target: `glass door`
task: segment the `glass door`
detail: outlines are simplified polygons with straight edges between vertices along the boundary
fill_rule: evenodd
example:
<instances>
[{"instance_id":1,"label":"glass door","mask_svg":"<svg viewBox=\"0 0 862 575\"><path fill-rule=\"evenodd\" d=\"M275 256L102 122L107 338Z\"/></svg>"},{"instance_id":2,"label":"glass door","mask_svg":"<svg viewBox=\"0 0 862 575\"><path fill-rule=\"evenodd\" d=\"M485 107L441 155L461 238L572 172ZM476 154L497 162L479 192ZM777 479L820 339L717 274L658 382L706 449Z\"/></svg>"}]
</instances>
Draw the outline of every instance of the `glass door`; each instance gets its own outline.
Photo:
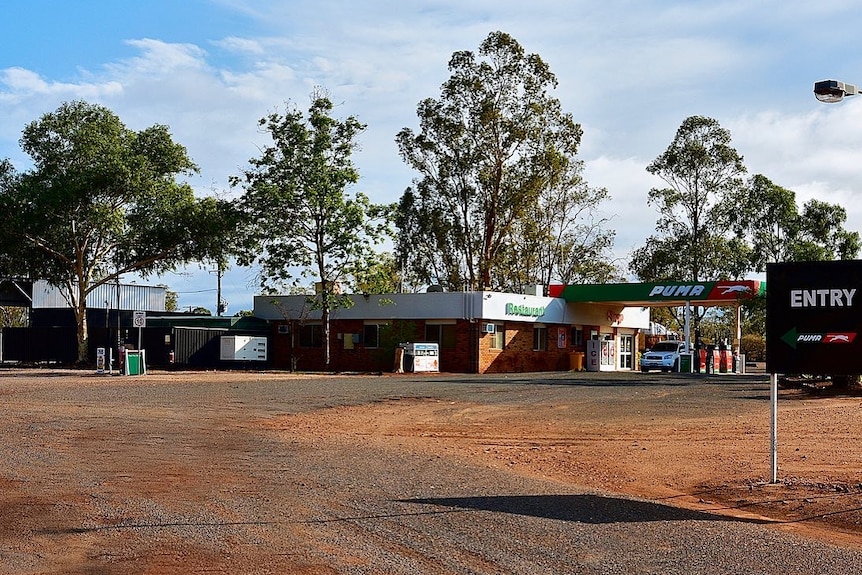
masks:
<instances>
[{"instance_id":1,"label":"glass door","mask_svg":"<svg viewBox=\"0 0 862 575\"><path fill-rule=\"evenodd\" d=\"M633 369L634 365L633 356L634 335L621 334L620 337L620 349L619 353L620 359L620 369Z\"/></svg>"}]
</instances>

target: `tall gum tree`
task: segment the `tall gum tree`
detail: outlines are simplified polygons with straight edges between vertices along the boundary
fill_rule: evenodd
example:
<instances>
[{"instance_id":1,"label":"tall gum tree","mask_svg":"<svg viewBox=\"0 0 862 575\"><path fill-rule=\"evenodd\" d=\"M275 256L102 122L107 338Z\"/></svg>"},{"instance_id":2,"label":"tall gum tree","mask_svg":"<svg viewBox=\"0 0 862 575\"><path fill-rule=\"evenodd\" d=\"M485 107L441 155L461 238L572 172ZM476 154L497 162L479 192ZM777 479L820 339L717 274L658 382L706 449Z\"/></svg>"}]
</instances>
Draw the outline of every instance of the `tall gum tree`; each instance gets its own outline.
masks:
<instances>
[{"instance_id":1,"label":"tall gum tree","mask_svg":"<svg viewBox=\"0 0 862 575\"><path fill-rule=\"evenodd\" d=\"M7 271L37 279L43 279L58 287L74 312L77 326L78 362L88 361L87 295L101 285L117 281L122 274L133 272L146 276L166 271L204 256L229 230L218 225L224 204L213 198L196 199L189 185L177 182L176 177L198 171L184 147L174 142L166 125L155 125L140 131L129 130L112 111L102 106L74 100L26 125L19 143L32 160L32 169L13 175L7 162L0 183L0 250L5 254Z\"/></svg>"},{"instance_id":2,"label":"tall gum tree","mask_svg":"<svg viewBox=\"0 0 862 575\"><path fill-rule=\"evenodd\" d=\"M694 281L715 280L738 276L748 270L748 255L743 245L734 237L725 220L726 204L743 186L742 177L746 170L743 159L730 144L730 134L714 119L701 116L691 116L683 121L669 147L647 167L647 171L662 179L668 187L650 189L647 203L657 208L659 215L656 225L656 234L647 239L646 245L635 250L629 268L643 281L661 281L665 280Z\"/></svg>"},{"instance_id":3,"label":"tall gum tree","mask_svg":"<svg viewBox=\"0 0 862 575\"><path fill-rule=\"evenodd\" d=\"M511 236L519 231L519 223L532 217L542 191L564 180L560 175L572 169L583 130L549 93L558 82L546 63L537 54L527 54L516 40L504 32L493 32L482 42L477 53L468 50L454 53L449 62L450 77L443 85L439 99L428 98L418 104L419 132L406 127L395 137L403 160L420 174L402 197L397 218L399 261L406 261L411 270L452 290L500 288L508 281L496 272L510 255Z\"/></svg>"},{"instance_id":4,"label":"tall gum tree","mask_svg":"<svg viewBox=\"0 0 862 575\"><path fill-rule=\"evenodd\" d=\"M731 229L726 220L727 206L743 186L742 176L746 171L742 157L731 145L731 134L714 119L702 116L690 116L683 121L669 147L647 167L647 171L663 180L668 187L650 189L647 202L659 211L655 234L647 238L646 244L634 251L628 267L642 281L710 281L742 277L749 269L749 248ZM696 333L707 310L699 307L694 317ZM681 309L675 309L677 322L682 326Z\"/></svg>"}]
</instances>

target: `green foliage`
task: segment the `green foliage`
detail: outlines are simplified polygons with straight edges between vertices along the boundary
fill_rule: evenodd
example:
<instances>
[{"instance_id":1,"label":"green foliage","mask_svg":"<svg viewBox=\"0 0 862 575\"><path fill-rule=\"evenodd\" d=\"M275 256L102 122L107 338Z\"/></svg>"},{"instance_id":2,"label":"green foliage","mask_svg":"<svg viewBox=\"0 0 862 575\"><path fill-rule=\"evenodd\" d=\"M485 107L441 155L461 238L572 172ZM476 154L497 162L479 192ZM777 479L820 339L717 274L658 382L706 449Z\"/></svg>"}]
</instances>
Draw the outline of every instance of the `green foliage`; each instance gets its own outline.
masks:
<instances>
[{"instance_id":1,"label":"green foliage","mask_svg":"<svg viewBox=\"0 0 862 575\"><path fill-rule=\"evenodd\" d=\"M757 334L749 334L742 336L740 343L740 353L744 354L747 361L765 361L766 357L766 342L764 336Z\"/></svg>"},{"instance_id":2,"label":"green foliage","mask_svg":"<svg viewBox=\"0 0 862 575\"><path fill-rule=\"evenodd\" d=\"M6 306L0 306L0 327L26 327L29 323L29 309L24 307Z\"/></svg>"},{"instance_id":3,"label":"green foliage","mask_svg":"<svg viewBox=\"0 0 862 575\"><path fill-rule=\"evenodd\" d=\"M818 261L855 258L860 250L860 238L858 232L845 231L846 212L843 207L816 200L810 200L799 210L796 203L795 193L775 184L763 175L757 174L749 180L746 187L738 192L727 209L727 219L739 238L745 238L751 245L750 264L755 271L763 272L769 262Z\"/></svg>"},{"instance_id":4,"label":"green foliage","mask_svg":"<svg viewBox=\"0 0 862 575\"><path fill-rule=\"evenodd\" d=\"M208 248L228 233L215 216L225 205L209 198L197 201L188 185L176 182L177 176L198 171L182 145L174 143L167 127L158 124L138 132L127 129L115 114L102 106L79 101L66 103L25 127L20 141L22 149L32 158L33 169L17 175L6 162L0 170L0 253L5 254L3 264L18 274L45 279L60 288L75 312L78 324L79 362L87 359L86 295L98 286L115 280L121 274L135 272L145 276L170 270L181 264L207 256Z\"/></svg>"},{"instance_id":5,"label":"green foliage","mask_svg":"<svg viewBox=\"0 0 862 575\"><path fill-rule=\"evenodd\" d=\"M389 324L381 326L379 348L375 352L375 359L387 368L392 366L394 362L395 350L400 344L404 343L420 341L417 327L415 322L403 320L394 320Z\"/></svg>"},{"instance_id":6,"label":"green foliage","mask_svg":"<svg viewBox=\"0 0 862 575\"><path fill-rule=\"evenodd\" d=\"M737 257L739 245L733 243L725 217L728 199L735 197L742 184L741 176L745 171L742 158L730 144L730 133L721 127L716 120L700 116L693 116L684 120L670 146L647 167L648 171L664 180L668 187L649 190L648 204L656 207L660 213L656 225L657 234L647 239L646 245L635 250L629 268L643 281L675 280L680 281L716 280L739 276L746 271L746 258Z\"/></svg>"},{"instance_id":7,"label":"green foliage","mask_svg":"<svg viewBox=\"0 0 862 575\"><path fill-rule=\"evenodd\" d=\"M371 204L365 195L357 193L351 197L346 194L347 187L357 182L359 175L351 162L351 154L356 147L355 138L366 128L355 117L339 120L330 116L334 105L319 91L313 95L307 118L297 108L282 114L274 112L259 121L259 126L271 136L272 143L262 148L260 157L249 159L250 166L241 177L232 178L232 185L241 185L246 189L242 198L246 227L241 263L260 262L262 287L271 289L297 283L295 268L301 268L300 275L317 277L322 288L316 299L323 315L326 365L329 365L329 312L340 304L336 287L345 283L350 272L361 262L371 258L372 246L387 230L386 209Z\"/></svg>"},{"instance_id":8,"label":"green foliage","mask_svg":"<svg viewBox=\"0 0 862 575\"><path fill-rule=\"evenodd\" d=\"M372 260L361 262L352 273L352 281L354 293L369 294L379 294L396 293L402 291L401 280L401 272L395 257L391 252L375 254Z\"/></svg>"},{"instance_id":9,"label":"green foliage","mask_svg":"<svg viewBox=\"0 0 862 575\"><path fill-rule=\"evenodd\" d=\"M272 137L272 144L263 148L260 157L249 160L250 167L243 175L232 179L233 185L244 185L245 191L242 200L248 226L243 262L258 260L262 267L261 285L285 284L295 280L295 267L306 268L320 281L333 284L343 281L350 266L369 251L369 246L384 230L384 226L376 225L369 217L376 209L361 192L350 198L345 192L348 186L358 181L358 174L349 158L356 147L354 140L366 127L352 116L343 121L330 117L333 106L327 98L316 95L305 120L302 112L295 109L284 114L272 113L258 123Z\"/></svg>"},{"instance_id":10,"label":"green foliage","mask_svg":"<svg viewBox=\"0 0 862 575\"><path fill-rule=\"evenodd\" d=\"M168 289L168 286L160 283L159 287L164 287L166 299L165 304L165 312L174 312L178 310L179 294L175 291Z\"/></svg>"},{"instance_id":11,"label":"green foliage","mask_svg":"<svg viewBox=\"0 0 862 575\"><path fill-rule=\"evenodd\" d=\"M609 199L608 190L590 188L582 178L583 164L579 161L569 161L538 195L536 203L529 217L519 218L508 241L503 247L496 272L499 282L504 289L520 292L529 285L559 283L566 284L620 281L620 272L612 262L611 253L615 232L604 229L609 220L596 215L600 204Z\"/></svg>"},{"instance_id":12,"label":"green foliage","mask_svg":"<svg viewBox=\"0 0 862 575\"><path fill-rule=\"evenodd\" d=\"M581 180L581 165L575 158L583 130L562 110L559 101L548 94L558 81L538 55L526 53L516 40L503 32L493 32L481 43L477 55L470 51L455 52L449 61L450 78L443 84L440 99L426 99L418 105L419 133L405 127L396 138L402 158L421 175L401 198L396 221L399 232L397 250L410 272L430 283L440 283L450 290L502 288L517 282L541 280L540 266L553 266L559 255L583 243L588 236L571 221L556 222L552 229L539 230L528 225L542 208L542 194L563 192L574 204L566 216L578 213L604 198L603 191L590 190ZM555 254L522 253L523 257L535 262L526 278L515 275L513 237L531 252L538 233L557 234L560 241ZM597 250L601 252L608 234L598 234ZM554 269L549 275L562 274L562 269Z\"/></svg>"},{"instance_id":13,"label":"green foliage","mask_svg":"<svg viewBox=\"0 0 862 575\"><path fill-rule=\"evenodd\" d=\"M743 334L751 334L758 335L764 339L766 336L766 296L762 295L754 298L741 300L742 330Z\"/></svg>"}]
</instances>

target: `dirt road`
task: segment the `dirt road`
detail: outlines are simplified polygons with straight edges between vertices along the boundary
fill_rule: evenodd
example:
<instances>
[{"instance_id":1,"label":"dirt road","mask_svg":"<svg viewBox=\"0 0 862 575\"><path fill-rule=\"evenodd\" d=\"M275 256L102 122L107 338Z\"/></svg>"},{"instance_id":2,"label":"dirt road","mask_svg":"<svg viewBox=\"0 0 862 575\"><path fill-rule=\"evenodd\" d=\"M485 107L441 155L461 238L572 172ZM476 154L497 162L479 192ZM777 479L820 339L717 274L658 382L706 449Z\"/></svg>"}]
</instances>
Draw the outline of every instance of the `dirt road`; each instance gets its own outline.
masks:
<instances>
[{"instance_id":1,"label":"dirt road","mask_svg":"<svg viewBox=\"0 0 862 575\"><path fill-rule=\"evenodd\" d=\"M780 406L780 485L769 485L769 390L764 376L694 377L650 374L537 374L510 376L314 376L235 372L155 373L132 378L98 376L84 372L0 369L0 397L3 405L0 486L0 573L47 573L856 573L862 561L862 457L854 442L862 419L862 398L817 396L783 390Z\"/></svg>"}]
</instances>

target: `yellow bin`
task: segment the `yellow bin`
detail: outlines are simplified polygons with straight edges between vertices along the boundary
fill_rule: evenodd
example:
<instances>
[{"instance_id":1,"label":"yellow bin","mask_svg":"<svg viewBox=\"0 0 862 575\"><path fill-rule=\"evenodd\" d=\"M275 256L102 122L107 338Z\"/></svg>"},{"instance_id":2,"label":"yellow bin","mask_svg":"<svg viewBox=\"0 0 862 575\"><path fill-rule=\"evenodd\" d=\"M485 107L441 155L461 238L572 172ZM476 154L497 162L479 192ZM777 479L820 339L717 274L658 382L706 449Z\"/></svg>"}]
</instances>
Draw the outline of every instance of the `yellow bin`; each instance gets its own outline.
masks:
<instances>
[{"instance_id":1,"label":"yellow bin","mask_svg":"<svg viewBox=\"0 0 862 575\"><path fill-rule=\"evenodd\" d=\"M570 370L575 371L584 371L584 362L585 354L582 352L571 352L569 355Z\"/></svg>"}]
</instances>

